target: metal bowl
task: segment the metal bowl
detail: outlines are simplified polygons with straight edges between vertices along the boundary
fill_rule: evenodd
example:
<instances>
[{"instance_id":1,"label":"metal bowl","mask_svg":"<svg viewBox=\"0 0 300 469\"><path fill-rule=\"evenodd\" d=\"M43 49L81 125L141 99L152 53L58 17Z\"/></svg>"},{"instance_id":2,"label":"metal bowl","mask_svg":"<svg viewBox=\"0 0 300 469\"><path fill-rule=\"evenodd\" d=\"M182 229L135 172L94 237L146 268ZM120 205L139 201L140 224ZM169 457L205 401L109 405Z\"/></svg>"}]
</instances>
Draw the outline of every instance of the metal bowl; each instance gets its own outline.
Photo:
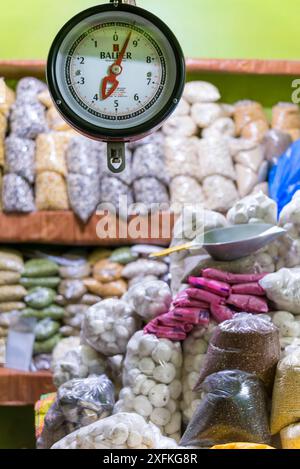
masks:
<instances>
[{"instance_id":1,"label":"metal bowl","mask_svg":"<svg viewBox=\"0 0 300 469\"><path fill-rule=\"evenodd\" d=\"M252 254L286 233L285 229L269 224L241 224L224 228L212 230L204 233L204 238L202 247L216 260L225 261L235 260Z\"/></svg>"}]
</instances>

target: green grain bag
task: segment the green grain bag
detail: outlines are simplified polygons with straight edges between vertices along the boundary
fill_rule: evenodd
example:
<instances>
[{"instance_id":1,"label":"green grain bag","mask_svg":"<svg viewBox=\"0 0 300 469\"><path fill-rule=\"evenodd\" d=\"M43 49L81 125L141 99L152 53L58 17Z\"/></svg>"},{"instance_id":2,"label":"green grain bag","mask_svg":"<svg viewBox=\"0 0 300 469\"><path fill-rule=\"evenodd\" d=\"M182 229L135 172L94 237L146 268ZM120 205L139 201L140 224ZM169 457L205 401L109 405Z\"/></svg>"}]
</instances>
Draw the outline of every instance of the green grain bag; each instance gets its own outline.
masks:
<instances>
[{"instance_id":1,"label":"green grain bag","mask_svg":"<svg viewBox=\"0 0 300 469\"><path fill-rule=\"evenodd\" d=\"M4 302L0 303L0 313L7 313L13 311L18 311L22 310L26 307L25 303L21 302Z\"/></svg>"},{"instance_id":2,"label":"green grain bag","mask_svg":"<svg viewBox=\"0 0 300 469\"><path fill-rule=\"evenodd\" d=\"M135 261L139 258L138 254L132 253L130 247L123 247L117 249L113 251L112 255L110 257L110 261L124 265L126 265L131 262Z\"/></svg>"},{"instance_id":3,"label":"green grain bag","mask_svg":"<svg viewBox=\"0 0 300 469\"><path fill-rule=\"evenodd\" d=\"M41 320L44 319L49 318L55 320L61 320L63 317L65 312L64 308L61 307L57 305L53 304L54 305L51 305L46 308L38 310L37 309L29 308L25 308L22 312L22 316L27 317L34 317Z\"/></svg>"},{"instance_id":4,"label":"green grain bag","mask_svg":"<svg viewBox=\"0 0 300 469\"><path fill-rule=\"evenodd\" d=\"M44 277L36 278L26 277L22 277L20 280L21 285L25 287L30 288L37 287L37 286L49 288L55 288L59 285L60 281L60 277Z\"/></svg>"},{"instance_id":5,"label":"green grain bag","mask_svg":"<svg viewBox=\"0 0 300 469\"><path fill-rule=\"evenodd\" d=\"M60 325L59 323L49 318L45 318L37 323L35 329L35 337L36 341L44 341L48 339L54 335L59 331Z\"/></svg>"},{"instance_id":6,"label":"green grain bag","mask_svg":"<svg viewBox=\"0 0 300 469\"><path fill-rule=\"evenodd\" d=\"M47 288L43 287L36 287L31 289L30 289L28 293L25 298L25 301L27 305L31 308L37 309L41 309L45 308L54 302L54 300L56 296L56 292L52 289Z\"/></svg>"},{"instance_id":7,"label":"green grain bag","mask_svg":"<svg viewBox=\"0 0 300 469\"><path fill-rule=\"evenodd\" d=\"M62 338L63 337L59 334L55 334L55 335L48 339L44 341L40 342L35 342L34 345L34 354L50 354L58 343Z\"/></svg>"},{"instance_id":8,"label":"green grain bag","mask_svg":"<svg viewBox=\"0 0 300 469\"><path fill-rule=\"evenodd\" d=\"M18 284L20 280L20 276L21 276L19 272L9 271L0 271L0 285L14 285Z\"/></svg>"},{"instance_id":9,"label":"green grain bag","mask_svg":"<svg viewBox=\"0 0 300 469\"><path fill-rule=\"evenodd\" d=\"M27 291L26 290L23 286L19 285L6 285L4 286L0 286L0 302L13 302L23 300L23 298L27 295Z\"/></svg>"},{"instance_id":10,"label":"green grain bag","mask_svg":"<svg viewBox=\"0 0 300 469\"><path fill-rule=\"evenodd\" d=\"M25 262L24 268L23 277L28 277L32 278L41 277L49 277L56 276L59 271L58 265L54 262L47 259L33 259Z\"/></svg>"}]
</instances>

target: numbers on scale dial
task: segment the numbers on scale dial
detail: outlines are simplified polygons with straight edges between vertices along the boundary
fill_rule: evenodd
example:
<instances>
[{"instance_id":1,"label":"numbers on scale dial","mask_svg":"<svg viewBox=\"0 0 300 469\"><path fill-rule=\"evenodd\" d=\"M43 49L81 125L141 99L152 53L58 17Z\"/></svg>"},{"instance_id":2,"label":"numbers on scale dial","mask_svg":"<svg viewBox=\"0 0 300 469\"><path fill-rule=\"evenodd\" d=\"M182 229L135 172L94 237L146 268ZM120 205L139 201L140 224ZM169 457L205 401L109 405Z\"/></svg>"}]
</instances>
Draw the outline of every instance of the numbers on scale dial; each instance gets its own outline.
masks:
<instances>
[{"instance_id":1,"label":"numbers on scale dial","mask_svg":"<svg viewBox=\"0 0 300 469\"><path fill-rule=\"evenodd\" d=\"M158 100L164 88L167 73L165 58L160 48L153 37L148 33L135 25L124 23L118 23L116 28L111 22L94 28L77 40L69 52L70 60L69 70L65 70L69 74L71 83L70 90L78 103L93 115L106 119L129 119L143 113L154 105ZM117 64L123 48L128 37L130 37L120 64L112 70L113 66ZM105 86L105 95L102 90L104 78L108 79ZM78 63L82 67L79 77L75 75L79 68Z\"/></svg>"}]
</instances>

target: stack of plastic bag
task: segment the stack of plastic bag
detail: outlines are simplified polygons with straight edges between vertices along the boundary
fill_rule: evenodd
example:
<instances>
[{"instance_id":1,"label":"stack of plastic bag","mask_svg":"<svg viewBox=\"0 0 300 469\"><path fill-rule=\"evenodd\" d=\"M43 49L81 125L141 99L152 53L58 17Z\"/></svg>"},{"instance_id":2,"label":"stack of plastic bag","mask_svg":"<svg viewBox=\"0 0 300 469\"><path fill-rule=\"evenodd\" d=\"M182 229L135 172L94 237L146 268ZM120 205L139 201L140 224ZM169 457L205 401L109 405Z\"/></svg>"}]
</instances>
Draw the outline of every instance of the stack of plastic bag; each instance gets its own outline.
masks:
<instances>
[{"instance_id":1,"label":"stack of plastic bag","mask_svg":"<svg viewBox=\"0 0 300 469\"><path fill-rule=\"evenodd\" d=\"M112 383L105 374L100 376L94 376L84 379L73 379L60 386L57 392L56 400L50 408L46 415L43 430L37 442L37 449L49 449L55 443L74 431L107 417L112 413L114 402L114 388Z\"/></svg>"},{"instance_id":2,"label":"stack of plastic bag","mask_svg":"<svg viewBox=\"0 0 300 469\"><path fill-rule=\"evenodd\" d=\"M21 253L12 249L1 248L0 251L0 336L2 352L0 354L2 364L5 360L5 344L9 329L18 319L25 305L24 301L27 291L20 283L21 275L23 271L24 267L23 257Z\"/></svg>"},{"instance_id":3,"label":"stack of plastic bag","mask_svg":"<svg viewBox=\"0 0 300 469\"><path fill-rule=\"evenodd\" d=\"M34 352L36 355L43 354L50 354L61 337L59 332L64 314L64 308L55 303L56 291L60 281L59 274L59 268L57 264L51 260L47 259L31 259L25 263L22 275L21 282L28 290L27 294L25 298L26 307L21 314L26 317L34 317L38 321L35 328L35 339Z\"/></svg>"},{"instance_id":4,"label":"stack of plastic bag","mask_svg":"<svg viewBox=\"0 0 300 469\"><path fill-rule=\"evenodd\" d=\"M46 89L46 85L37 79L28 77L22 79L18 82L16 94L16 100L12 107L10 117L10 125L11 133L6 145L7 158L6 171L3 182L3 210L9 212L30 212L35 209L34 196L32 184L34 177L34 141L39 134L48 131L48 127L45 115L45 107L38 101L38 94Z\"/></svg>"}]
</instances>

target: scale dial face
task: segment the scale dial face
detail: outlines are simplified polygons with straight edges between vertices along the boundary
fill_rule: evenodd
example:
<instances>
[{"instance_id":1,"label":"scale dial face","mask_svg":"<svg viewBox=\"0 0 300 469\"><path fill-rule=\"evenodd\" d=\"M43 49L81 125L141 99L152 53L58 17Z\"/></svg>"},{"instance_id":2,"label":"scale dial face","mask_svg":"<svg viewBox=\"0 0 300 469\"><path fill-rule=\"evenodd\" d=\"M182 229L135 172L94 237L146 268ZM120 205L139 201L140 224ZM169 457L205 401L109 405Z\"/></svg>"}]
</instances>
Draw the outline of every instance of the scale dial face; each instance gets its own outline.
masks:
<instances>
[{"instance_id":1,"label":"scale dial face","mask_svg":"<svg viewBox=\"0 0 300 469\"><path fill-rule=\"evenodd\" d=\"M153 15L139 8L120 4L118 6L106 5L89 9L70 20L62 29L53 43L48 60L47 75L50 92L59 110L68 122L80 131L91 137L107 140L129 140L137 136L144 135L161 124L175 108L182 94L185 75L184 58L178 42L168 27Z\"/></svg>"}]
</instances>

